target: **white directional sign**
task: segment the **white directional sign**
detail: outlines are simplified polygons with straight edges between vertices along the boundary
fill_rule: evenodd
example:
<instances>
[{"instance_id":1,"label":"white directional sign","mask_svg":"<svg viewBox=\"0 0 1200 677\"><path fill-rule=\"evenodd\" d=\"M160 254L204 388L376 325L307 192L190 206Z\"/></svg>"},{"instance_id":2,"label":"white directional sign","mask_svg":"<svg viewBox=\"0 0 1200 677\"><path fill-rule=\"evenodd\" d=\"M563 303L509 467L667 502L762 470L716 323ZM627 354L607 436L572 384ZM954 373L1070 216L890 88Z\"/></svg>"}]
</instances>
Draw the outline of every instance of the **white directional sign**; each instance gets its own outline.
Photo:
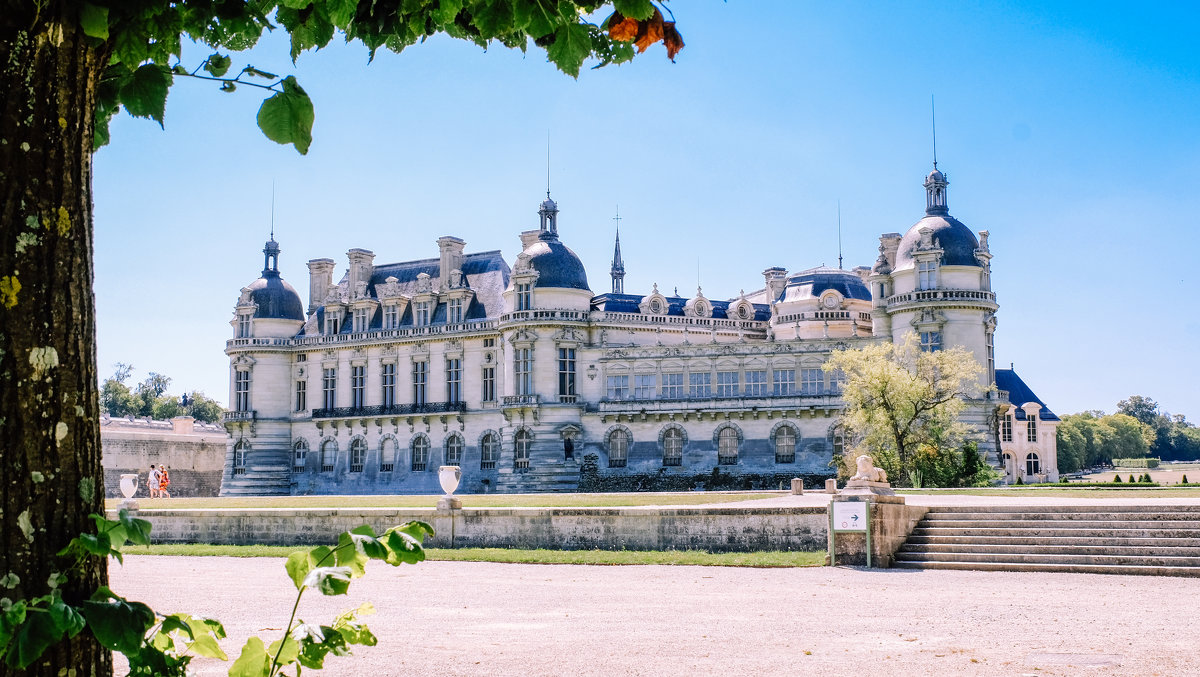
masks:
<instances>
[{"instance_id":1,"label":"white directional sign","mask_svg":"<svg viewBox=\"0 0 1200 677\"><path fill-rule=\"evenodd\" d=\"M833 528L838 531L867 531L867 502L833 502Z\"/></svg>"}]
</instances>

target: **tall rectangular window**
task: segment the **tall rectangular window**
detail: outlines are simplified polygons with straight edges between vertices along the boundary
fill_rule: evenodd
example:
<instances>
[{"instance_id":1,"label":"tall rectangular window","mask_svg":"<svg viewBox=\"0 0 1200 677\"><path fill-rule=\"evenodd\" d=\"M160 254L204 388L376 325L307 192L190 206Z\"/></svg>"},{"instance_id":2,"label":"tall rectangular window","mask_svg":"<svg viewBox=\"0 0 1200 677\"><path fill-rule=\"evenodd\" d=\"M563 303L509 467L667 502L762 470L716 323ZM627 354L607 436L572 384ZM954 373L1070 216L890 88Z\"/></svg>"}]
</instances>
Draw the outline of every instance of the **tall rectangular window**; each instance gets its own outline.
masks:
<instances>
[{"instance_id":1,"label":"tall rectangular window","mask_svg":"<svg viewBox=\"0 0 1200 677\"><path fill-rule=\"evenodd\" d=\"M356 409L362 408L365 404L365 366L360 365L351 367L351 406Z\"/></svg>"},{"instance_id":2,"label":"tall rectangular window","mask_svg":"<svg viewBox=\"0 0 1200 677\"><path fill-rule=\"evenodd\" d=\"M419 326L425 326L430 324L431 318L431 302L422 301L414 304L414 325Z\"/></svg>"},{"instance_id":3,"label":"tall rectangular window","mask_svg":"<svg viewBox=\"0 0 1200 677\"><path fill-rule=\"evenodd\" d=\"M994 383L995 379L994 342L994 334L989 331L986 335L986 348L987 370L986 375L990 383Z\"/></svg>"},{"instance_id":4,"label":"tall rectangular window","mask_svg":"<svg viewBox=\"0 0 1200 677\"><path fill-rule=\"evenodd\" d=\"M711 397L712 393L711 382L711 372L706 372L696 373L694 372L689 374L689 397L694 398L706 398Z\"/></svg>"},{"instance_id":5,"label":"tall rectangular window","mask_svg":"<svg viewBox=\"0 0 1200 677\"><path fill-rule=\"evenodd\" d=\"M381 402L384 407L390 407L396 404L395 390L396 382L396 367L395 363L386 363L381 366L382 395Z\"/></svg>"},{"instance_id":6,"label":"tall rectangular window","mask_svg":"<svg viewBox=\"0 0 1200 677\"><path fill-rule=\"evenodd\" d=\"M796 388L796 374L794 369L777 369L773 371L773 388L772 393L776 396L783 396L794 395Z\"/></svg>"},{"instance_id":7,"label":"tall rectangular window","mask_svg":"<svg viewBox=\"0 0 1200 677\"><path fill-rule=\"evenodd\" d=\"M573 348L559 348L558 353L558 395L576 395L576 350Z\"/></svg>"},{"instance_id":8,"label":"tall rectangular window","mask_svg":"<svg viewBox=\"0 0 1200 677\"><path fill-rule=\"evenodd\" d=\"M463 310L463 298L451 298L447 304L447 317L446 322L455 324L463 322L464 315Z\"/></svg>"},{"instance_id":9,"label":"tall rectangular window","mask_svg":"<svg viewBox=\"0 0 1200 677\"><path fill-rule=\"evenodd\" d=\"M323 369L323 408L332 409L336 407L336 368L331 367Z\"/></svg>"},{"instance_id":10,"label":"tall rectangular window","mask_svg":"<svg viewBox=\"0 0 1200 677\"><path fill-rule=\"evenodd\" d=\"M846 380L845 372L840 369L834 369L829 372L829 392L834 395L841 394Z\"/></svg>"},{"instance_id":11,"label":"tall rectangular window","mask_svg":"<svg viewBox=\"0 0 1200 677\"><path fill-rule=\"evenodd\" d=\"M397 305L393 304L389 304L383 308L383 329L396 329L399 325L399 309Z\"/></svg>"},{"instance_id":12,"label":"tall rectangular window","mask_svg":"<svg viewBox=\"0 0 1200 677\"><path fill-rule=\"evenodd\" d=\"M684 397L684 373L664 373L662 376L662 383L661 396L665 399L680 399Z\"/></svg>"},{"instance_id":13,"label":"tall rectangular window","mask_svg":"<svg viewBox=\"0 0 1200 677\"><path fill-rule=\"evenodd\" d=\"M736 397L738 394L739 378L739 372L735 371L721 371L717 373L717 397Z\"/></svg>"},{"instance_id":14,"label":"tall rectangular window","mask_svg":"<svg viewBox=\"0 0 1200 677\"><path fill-rule=\"evenodd\" d=\"M298 412L306 411L307 407L307 381L303 380L297 380L295 383L295 391L294 410Z\"/></svg>"},{"instance_id":15,"label":"tall rectangular window","mask_svg":"<svg viewBox=\"0 0 1200 677\"><path fill-rule=\"evenodd\" d=\"M353 324L352 331L356 333L366 332L368 328L368 324L369 318L368 313L368 309L364 308L355 308L353 312Z\"/></svg>"},{"instance_id":16,"label":"tall rectangular window","mask_svg":"<svg viewBox=\"0 0 1200 677\"><path fill-rule=\"evenodd\" d=\"M634 377L634 399L650 399L654 398L656 390L656 374L636 374Z\"/></svg>"},{"instance_id":17,"label":"tall rectangular window","mask_svg":"<svg viewBox=\"0 0 1200 677\"><path fill-rule=\"evenodd\" d=\"M327 314L325 320L325 333L328 335L335 335L340 333L340 318L335 314Z\"/></svg>"},{"instance_id":18,"label":"tall rectangular window","mask_svg":"<svg viewBox=\"0 0 1200 677\"><path fill-rule=\"evenodd\" d=\"M533 353L532 348L517 348L514 353L515 395L529 395L534 394L532 369Z\"/></svg>"},{"instance_id":19,"label":"tall rectangular window","mask_svg":"<svg viewBox=\"0 0 1200 677\"><path fill-rule=\"evenodd\" d=\"M240 370L236 372L235 383L235 410L241 412L250 410L249 390L250 384L250 375L249 371Z\"/></svg>"},{"instance_id":20,"label":"tall rectangular window","mask_svg":"<svg viewBox=\"0 0 1200 677\"><path fill-rule=\"evenodd\" d=\"M1027 441L1031 443L1035 443L1038 441L1037 434L1037 418L1035 414L1029 414L1027 417Z\"/></svg>"},{"instance_id":21,"label":"tall rectangular window","mask_svg":"<svg viewBox=\"0 0 1200 677\"><path fill-rule=\"evenodd\" d=\"M932 261L928 261L918 263L918 290L930 290L936 288L937 263Z\"/></svg>"},{"instance_id":22,"label":"tall rectangular window","mask_svg":"<svg viewBox=\"0 0 1200 677\"><path fill-rule=\"evenodd\" d=\"M825 394L825 375L823 369L817 368L806 368L801 370L801 393L804 395L821 395Z\"/></svg>"},{"instance_id":23,"label":"tall rectangular window","mask_svg":"<svg viewBox=\"0 0 1200 677\"><path fill-rule=\"evenodd\" d=\"M416 405L422 405L426 404L428 366L427 362L421 361L413 362L413 403Z\"/></svg>"},{"instance_id":24,"label":"tall rectangular window","mask_svg":"<svg viewBox=\"0 0 1200 677\"><path fill-rule=\"evenodd\" d=\"M768 394L767 373L765 370L747 370L745 373L745 396L750 397L760 397Z\"/></svg>"},{"instance_id":25,"label":"tall rectangular window","mask_svg":"<svg viewBox=\"0 0 1200 677\"><path fill-rule=\"evenodd\" d=\"M446 385L447 402L452 403L457 403L463 401L462 394L462 362L461 358L448 358L446 361Z\"/></svg>"},{"instance_id":26,"label":"tall rectangular window","mask_svg":"<svg viewBox=\"0 0 1200 677\"><path fill-rule=\"evenodd\" d=\"M629 375L616 375L607 377L607 384L606 395L609 400L623 400L628 398L629 392Z\"/></svg>"},{"instance_id":27,"label":"tall rectangular window","mask_svg":"<svg viewBox=\"0 0 1200 677\"><path fill-rule=\"evenodd\" d=\"M942 333L939 331L920 332L920 346L922 351L927 352L934 352L942 349Z\"/></svg>"},{"instance_id":28,"label":"tall rectangular window","mask_svg":"<svg viewBox=\"0 0 1200 677\"><path fill-rule=\"evenodd\" d=\"M482 370L482 379L481 401L486 402L494 402L496 398L495 371L495 367L484 367Z\"/></svg>"},{"instance_id":29,"label":"tall rectangular window","mask_svg":"<svg viewBox=\"0 0 1200 677\"><path fill-rule=\"evenodd\" d=\"M1004 417L1001 421L1001 442L1013 442L1013 418L1011 414Z\"/></svg>"},{"instance_id":30,"label":"tall rectangular window","mask_svg":"<svg viewBox=\"0 0 1200 677\"><path fill-rule=\"evenodd\" d=\"M515 310L519 311L532 309L532 285L528 283L516 284L516 289Z\"/></svg>"},{"instance_id":31,"label":"tall rectangular window","mask_svg":"<svg viewBox=\"0 0 1200 677\"><path fill-rule=\"evenodd\" d=\"M236 338L245 338L250 336L251 314L247 313L242 313L237 316Z\"/></svg>"}]
</instances>

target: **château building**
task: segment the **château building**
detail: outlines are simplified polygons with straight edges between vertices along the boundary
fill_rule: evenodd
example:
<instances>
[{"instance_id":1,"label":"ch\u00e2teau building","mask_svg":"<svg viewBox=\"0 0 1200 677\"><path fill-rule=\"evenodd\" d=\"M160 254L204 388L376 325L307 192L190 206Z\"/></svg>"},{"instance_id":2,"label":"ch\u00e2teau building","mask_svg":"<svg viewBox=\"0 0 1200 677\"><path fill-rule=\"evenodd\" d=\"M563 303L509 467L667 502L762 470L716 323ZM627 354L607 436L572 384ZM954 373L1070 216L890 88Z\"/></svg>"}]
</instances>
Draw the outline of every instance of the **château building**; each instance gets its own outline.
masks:
<instances>
[{"instance_id":1,"label":"ch\u00e2teau building","mask_svg":"<svg viewBox=\"0 0 1200 677\"><path fill-rule=\"evenodd\" d=\"M560 240L558 206L549 196L538 206L539 228L520 233L521 251L509 265L498 250L468 253L463 239L441 236L436 258L377 265L372 250L350 249L346 273L335 282L335 260L311 259L307 307L278 271L279 244L267 242L263 275L241 291L231 323L229 442L222 494L395 493L438 492L437 466L460 465L462 492L570 491L578 487L584 459L594 455L599 476L682 477L714 472L758 478L832 474L831 459L842 452L839 375L821 369L832 350L917 336L925 350L962 345L985 367L981 382L963 415L988 462L1005 469L1007 482L1057 480L1054 446L1056 417L1012 371L994 368L995 301L987 230L977 235L948 213L945 175L935 167L925 180L926 215L904 233L884 233L873 267L788 269L770 266L736 298L710 300L700 288L687 297L653 288L626 294L619 236L615 244L610 292L596 293L578 256Z\"/></svg>"}]
</instances>

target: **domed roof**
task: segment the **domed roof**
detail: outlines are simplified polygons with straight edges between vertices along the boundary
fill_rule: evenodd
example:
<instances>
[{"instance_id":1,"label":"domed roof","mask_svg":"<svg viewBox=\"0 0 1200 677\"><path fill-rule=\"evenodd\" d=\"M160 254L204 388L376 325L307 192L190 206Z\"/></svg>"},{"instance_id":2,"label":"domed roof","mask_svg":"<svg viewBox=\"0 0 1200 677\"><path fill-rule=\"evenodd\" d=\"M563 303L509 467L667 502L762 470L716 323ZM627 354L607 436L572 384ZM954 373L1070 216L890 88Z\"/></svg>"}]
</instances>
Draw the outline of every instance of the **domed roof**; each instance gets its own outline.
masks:
<instances>
[{"instance_id":1,"label":"domed roof","mask_svg":"<svg viewBox=\"0 0 1200 677\"><path fill-rule=\"evenodd\" d=\"M831 288L841 294L844 298L871 301L870 292L857 273L841 269L826 267L819 267L796 273L788 277L784 288L777 301L788 302L817 298Z\"/></svg>"},{"instance_id":2,"label":"domed roof","mask_svg":"<svg viewBox=\"0 0 1200 677\"><path fill-rule=\"evenodd\" d=\"M953 217L946 215L928 215L912 226L902 238L897 251L895 271L914 267L913 250L920 244L922 228L930 228L932 237L943 252L940 262L941 265L981 266L975 255L975 251L979 246L976 236L969 228Z\"/></svg>"},{"instance_id":3,"label":"domed roof","mask_svg":"<svg viewBox=\"0 0 1200 677\"><path fill-rule=\"evenodd\" d=\"M531 244L522 253L529 257L529 265L540 274L534 285L539 288L562 288L586 290L590 291L587 281L585 269L579 257L569 248L564 245L555 237L545 237Z\"/></svg>"},{"instance_id":4,"label":"domed roof","mask_svg":"<svg viewBox=\"0 0 1200 677\"><path fill-rule=\"evenodd\" d=\"M292 286L283 280L276 271L266 271L263 276L250 284L246 289L250 291L252 301L258 306L253 318L260 319L280 319L304 321L305 315L300 296Z\"/></svg>"},{"instance_id":5,"label":"domed roof","mask_svg":"<svg viewBox=\"0 0 1200 677\"><path fill-rule=\"evenodd\" d=\"M935 167L933 171L930 172L925 180L926 184L934 182L948 183L948 181L943 173Z\"/></svg>"}]
</instances>

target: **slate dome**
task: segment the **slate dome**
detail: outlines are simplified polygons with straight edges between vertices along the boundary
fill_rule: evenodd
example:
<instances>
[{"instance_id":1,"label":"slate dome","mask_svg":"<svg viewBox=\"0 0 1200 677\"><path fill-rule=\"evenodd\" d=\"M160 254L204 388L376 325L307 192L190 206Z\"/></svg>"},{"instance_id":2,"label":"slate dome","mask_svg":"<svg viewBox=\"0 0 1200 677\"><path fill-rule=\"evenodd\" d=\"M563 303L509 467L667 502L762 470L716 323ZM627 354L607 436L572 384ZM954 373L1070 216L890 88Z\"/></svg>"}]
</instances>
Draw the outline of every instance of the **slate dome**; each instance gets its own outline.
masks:
<instances>
[{"instance_id":1,"label":"slate dome","mask_svg":"<svg viewBox=\"0 0 1200 677\"><path fill-rule=\"evenodd\" d=\"M833 289L840 293L844 298L871 301L871 296L869 290L856 273L841 269L826 267L819 267L796 273L788 277L784 288L777 301L788 302L820 297L826 290Z\"/></svg>"},{"instance_id":2,"label":"slate dome","mask_svg":"<svg viewBox=\"0 0 1200 677\"><path fill-rule=\"evenodd\" d=\"M571 249L564 245L556 238L551 237L538 240L527 247L523 253L528 256L531 267L539 273L534 287L540 288L562 288L586 290L590 291L584 267L580 259Z\"/></svg>"},{"instance_id":3,"label":"slate dome","mask_svg":"<svg viewBox=\"0 0 1200 677\"><path fill-rule=\"evenodd\" d=\"M929 215L914 224L904 235L897 249L895 270L911 268L915 265L912 253L921 240L920 230L927 227L932 230L932 236L943 252L940 265L955 265L980 267L980 263L975 257L975 251L980 245L974 233L966 226L952 216Z\"/></svg>"},{"instance_id":4,"label":"slate dome","mask_svg":"<svg viewBox=\"0 0 1200 677\"><path fill-rule=\"evenodd\" d=\"M285 281L274 271L267 271L264 275L246 287L251 293L251 299L258 307L253 317L257 319L280 319L305 321L304 311L300 296L292 286Z\"/></svg>"}]
</instances>

